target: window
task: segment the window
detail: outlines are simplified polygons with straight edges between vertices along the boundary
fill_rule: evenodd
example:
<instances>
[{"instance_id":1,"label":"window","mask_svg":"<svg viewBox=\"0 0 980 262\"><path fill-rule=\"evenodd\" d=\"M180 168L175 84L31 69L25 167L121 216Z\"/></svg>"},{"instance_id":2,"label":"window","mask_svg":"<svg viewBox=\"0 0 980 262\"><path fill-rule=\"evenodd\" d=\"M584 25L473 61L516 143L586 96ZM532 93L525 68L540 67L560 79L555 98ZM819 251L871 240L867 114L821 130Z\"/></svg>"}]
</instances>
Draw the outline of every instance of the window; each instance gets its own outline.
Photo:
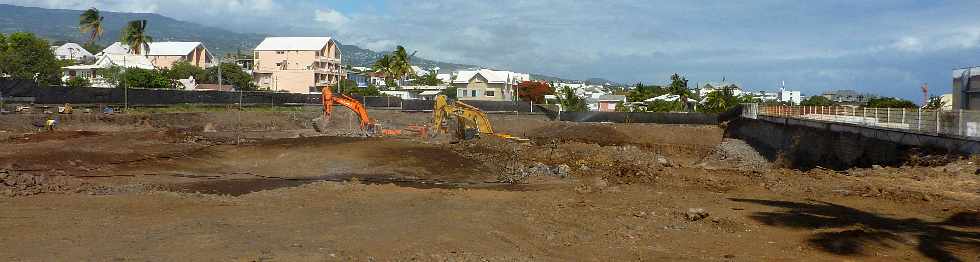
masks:
<instances>
[{"instance_id":1,"label":"window","mask_svg":"<svg viewBox=\"0 0 980 262\"><path fill-rule=\"evenodd\" d=\"M477 97L477 90L471 90L471 97Z\"/></svg>"},{"instance_id":2,"label":"window","mask_svg":"<svg viewBox=\"0 0 980 262\"><path fill-rule=\"evenodd\" d=\"M285 51L276 51L276 54L285 54Z\"/></svg>"},{"instance_id":3,"label":"window","mask_svg":"<svg viewBox=\"0 0 980 262\"><path fill-rule=\"evenodd\" d=\"M466 97L467 90L465 89L459 89L458 92L458 97Z\"/></svg>"},{"instance_id":4,"label":"window","mask_svg":"<svg viewBox=\"0 0 980 262\"><path fill-rule=\"evenodd\" d=\"M485 95L489 97L493 97L495 95L494 91L493 91L487 90L489 91L485 91Z\"/></svg>"}]
</instances>

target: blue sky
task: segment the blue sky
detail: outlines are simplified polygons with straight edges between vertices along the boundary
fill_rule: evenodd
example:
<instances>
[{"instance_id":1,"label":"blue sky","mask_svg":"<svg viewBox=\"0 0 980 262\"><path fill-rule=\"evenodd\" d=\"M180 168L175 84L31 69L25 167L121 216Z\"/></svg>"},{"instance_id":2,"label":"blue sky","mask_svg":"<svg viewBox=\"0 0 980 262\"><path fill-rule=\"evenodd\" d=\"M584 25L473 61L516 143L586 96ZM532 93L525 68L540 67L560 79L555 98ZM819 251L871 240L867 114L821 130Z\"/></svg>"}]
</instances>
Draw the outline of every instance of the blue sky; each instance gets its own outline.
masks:
<instances>
[{"instance_id":1,"label":"blue sky","mask_svg":"<svg viewBox=\"0 0 980 262\"><path fill-rule=\"evenodd\" d=\"M154 12L180 19L233 30L282 35L331 35L343 42L381 51L400 43L428 58L579 79L598 77L624 82L665 83L671 73L681 73L697 84L724 79L737 82L749 90L775 90L783 80L788 88L814 94L833 89L851 89L921 101L919 86L927 82L936 94L949 92L952 68L980 64L980 24L972 12L980 9L980 1L860 0L791 1L787 0L703 1L606 0L580 1L554 0L505 0L485 1L463 0L395 1L371 0L297 1L273 0L180 0L160 1L140 0L64 1L46 0L1 1L39 7L82 9L93 6L112 11Z\"/></svg>"}]
</instances>

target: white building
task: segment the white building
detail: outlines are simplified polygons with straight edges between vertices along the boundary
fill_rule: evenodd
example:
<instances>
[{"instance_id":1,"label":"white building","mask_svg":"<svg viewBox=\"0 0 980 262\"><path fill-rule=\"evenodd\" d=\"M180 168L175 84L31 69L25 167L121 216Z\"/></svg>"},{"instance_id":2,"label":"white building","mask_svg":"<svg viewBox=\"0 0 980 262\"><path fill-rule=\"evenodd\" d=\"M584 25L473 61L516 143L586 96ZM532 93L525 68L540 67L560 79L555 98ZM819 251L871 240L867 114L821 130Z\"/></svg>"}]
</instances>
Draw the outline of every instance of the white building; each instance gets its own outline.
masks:
<instances>
[{"instance_id":1,"label":"white building","mask_svg":"<svg viewBox=\"0 0 980 262\"><path fill-rule=\"evenodd\" d=\"M802 98L801 91L790 91L786 90L782 87L779 92L778 101L783 102L789 103L794 105L798 105L802 102Z\"/></svg>"},{"instance_id":2,"label":"white building","mask_svg":"<svg viewBox=\"0 0 980 262\"><path fill-rule=\"evenodd\" d=\"M779 101L779 93L775 92L757 91L747 91L749 92L745 92L742 94L765 102Z\"/></svg>"},{"instance_id":3,"label":"white building","mask_svg":"<svg viewBox=\"0 0 980 262\"><path fill-rule=\"evenodd\" d=\"M158 68L169 68L181 61L185 61L195 66L202 68L206 68L212 66L214 62L213 54L200 42L151 42L145 46L145 50L142 50L141 55L146 57ZM109 54L132 54L129 47L119 42L116 42L102 50L98 55Z\"/></svg>"},{"instance_id":4,"label":"white building","mask_svg":"<svg viewBox=\"0 0 980 262\"><path fill-rule=\"evenodd\" d=\"M530 75L508 71L500 71L485 69L471 71L460 71L456 72L451 84L457 88L457 98L461 100L513 101L515 98L515 91L518 84L525 81L530 81Z\"/></svg>"},{"instance_id":5,"label":"white building","mask_svg":"<svg viewBox=\"0 0 980 262\"><path fill-rule=\"evenodd\" d=\"M709 94L717 91L721 91L725 89L731 90L734 96L741 96L744 92L737 84L729 82L719 82L715 83L707 83L698 90L698 94L701 98L705 98Z\"/></svg>"},{"instance_id":6,"label":"white building","mask_svg":"<svg viewBox=\"0 0 980 262\"><path fill-rule=\"evenodd\" d=\"M67 43L60 46L51 46L52 51L58 60L68 60L81 61L87 59L94 59L95 56L89 52L81 46L75 43Z\"/></svg>"},{"instance_id":7,"label":"white building","mask_svg":"<svg viewBox=\"0 0 980 262\"><path fill-rule=\"evenodd\" d=\"M94 64L86 65L79 65L67 66L62 68L63 74L63 81L76 77L80 77L88 79L93 87L103 87L107 88L112 87L99 76L98 70L114 67L148 69L155 69L153 63L144 56L128 54L102 54Z\"/></svg>"}]
</instances>

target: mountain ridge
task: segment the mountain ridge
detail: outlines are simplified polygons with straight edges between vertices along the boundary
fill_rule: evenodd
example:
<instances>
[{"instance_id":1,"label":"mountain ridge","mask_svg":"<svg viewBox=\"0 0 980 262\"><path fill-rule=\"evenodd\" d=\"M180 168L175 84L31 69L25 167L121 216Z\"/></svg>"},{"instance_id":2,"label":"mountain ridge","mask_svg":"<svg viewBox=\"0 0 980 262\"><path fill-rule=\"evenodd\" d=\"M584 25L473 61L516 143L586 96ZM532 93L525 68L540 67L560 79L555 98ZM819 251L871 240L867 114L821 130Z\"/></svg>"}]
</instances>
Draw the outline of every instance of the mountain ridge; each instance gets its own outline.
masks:
<instances>
[{"instance_id":1,"label":"mountain ridge","mask_svg":"<svg viewBox=\"0 0 980 262\"><path fill-rule=\"evenodd\" d=\"M198 41L203 43L218 56L231 53L250 51L269 35L265 34L232 32L234 31L179 20L155 13L136 13L101 11L104 21L104 35L97 43L104 46L116 42L125 23L132 20L143 19L148 21L148 34L156 41ZM52 42L61 41L83 43L88 41L87 36L79 32L78 19L83 10L51 9L36 7L27 7L0 3L0 33L7 34L20 31L33 33ZM343 63L354 66L369 66L385 53L346 44L337 39L337 41L344 56ZM413 58L413 64L426 68L438 67L442 70L449 71L480 68L482 66L437 61L420 57ZM562 78L532 73L532 78L549 81L574 81Z\"/></svg>"}]
</instances>

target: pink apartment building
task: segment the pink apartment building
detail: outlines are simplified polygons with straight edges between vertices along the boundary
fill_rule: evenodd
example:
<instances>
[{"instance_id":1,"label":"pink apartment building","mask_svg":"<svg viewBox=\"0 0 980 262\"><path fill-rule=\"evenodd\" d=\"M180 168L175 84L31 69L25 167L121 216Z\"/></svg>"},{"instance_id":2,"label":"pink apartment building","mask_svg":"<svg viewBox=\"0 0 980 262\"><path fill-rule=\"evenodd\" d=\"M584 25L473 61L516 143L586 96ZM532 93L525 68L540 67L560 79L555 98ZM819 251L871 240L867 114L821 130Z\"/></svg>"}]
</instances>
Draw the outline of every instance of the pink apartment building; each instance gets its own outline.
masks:
<instances>
[{"instance_id":1,"label":"pink apartment building","mask_svg":"<svg viewBox=\"0 0 980 262\"><path fill-rule=\"evenodd\" d=\"M335 41L328 37L268 37L254 49L254 68L253 72L254 80L259 88L265 88L278 91L287 91L293 93L318 93L323 87L332 86L347 76L341 65L341 52Z\"/></svg>"}]
</instances>

